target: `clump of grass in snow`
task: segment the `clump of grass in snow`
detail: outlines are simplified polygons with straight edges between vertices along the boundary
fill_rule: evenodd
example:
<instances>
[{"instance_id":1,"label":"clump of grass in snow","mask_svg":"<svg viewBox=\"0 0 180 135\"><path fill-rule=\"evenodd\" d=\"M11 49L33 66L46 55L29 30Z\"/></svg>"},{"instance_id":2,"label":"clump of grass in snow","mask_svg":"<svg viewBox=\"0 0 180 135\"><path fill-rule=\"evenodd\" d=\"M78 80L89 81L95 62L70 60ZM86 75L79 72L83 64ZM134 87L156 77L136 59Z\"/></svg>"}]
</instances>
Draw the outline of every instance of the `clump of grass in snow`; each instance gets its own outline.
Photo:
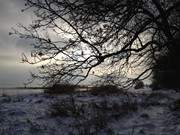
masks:
<instances>
[{"instance_id":1,"label":"clump of grass in snow","mask_svg":"<svg viewBox=\"0 0 180 135\"><path fill-rule=\"evenodd\" d=\"M177 99L177 100L173 102L170 106L170 109L173 111L180 111L180 99Z\"/></svg>"},{"instance_id":2,"label":"clump of grass in snow","mask_svg":"<svg viewBox=\"0 0 180 135\"><path fill-rule=\"evenodd\" d=\"M146 101L143 105L144 107L153 106L157 106L162 105L168 103L168 101L172 101L173 99L168 95L164 93L160 92L154 92L152 93L146 97L145 101Z\"/></svg>"},{"instance_id":3,"label":"clump of grass in snow","mask_svg":"<svg viewBox=\"0 0 180 135\"><path fill-rule=\"evenodd\" d=\"M7 95L3 95L1 101L5 103L11 102L12 98L11 97Z\"/></svg>"},{"instance_id":4,"label":"clump of grass in snow","mask_svg":"<svg viewBox=\"0 0 180 135\"><path fill-rule=\"evenodd\" d=\"M71 95L69 99L67 100L58 101L52 104L50 110L50 115L53 117L61 116L62 117L75 116L79 116L80 114L81 112L82 114L81 107L81 106L76 105L75 102L74 97Z\"/></svg>"},{"instance_id":5,"label":"clump of grass in snow","mask_svg":"<svg viewBox=\"0 0 180 135\"><path fill-rule=\"evenodd\" d=\"M8 127L5 129L0 127L0 135L14 135L14 133L12 133L10 127ZM8 132L7 133L7 131L8 131Z\"/></svg>"}]
</instances>

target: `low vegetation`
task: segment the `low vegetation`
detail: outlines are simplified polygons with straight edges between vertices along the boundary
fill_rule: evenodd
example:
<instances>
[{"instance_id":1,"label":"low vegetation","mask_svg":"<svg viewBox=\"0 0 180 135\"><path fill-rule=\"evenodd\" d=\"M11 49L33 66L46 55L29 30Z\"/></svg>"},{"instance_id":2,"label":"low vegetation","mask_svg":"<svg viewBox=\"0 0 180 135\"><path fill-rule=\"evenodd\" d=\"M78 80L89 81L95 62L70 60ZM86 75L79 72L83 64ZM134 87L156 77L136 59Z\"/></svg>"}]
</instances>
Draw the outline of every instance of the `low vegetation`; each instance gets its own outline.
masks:
<instances>
[{"instance_id":1,"label":"low vegetation","mask_svg":"<svg viewBox=\"0 0 180 135\"><path fill-rule=\"evenodd\" d=\"M90 88L83 86L81 86L77 85L77 86L70 84L55 84L44 91L45 93L54 94L71 94L75 93L79 91L81 91L81 89L86 89L89 91L83 91L86 92L91 92L89 93L96 96L100 95L102 96L104 95L108 95L120 93L124 93L123 89L116 87L118 86L112 85L103 85L97 86Z\"/></svg>"},{"instance_id":2,"label":"low vegetation","mask_svg":"<svg viewBox=\"0 0 180 135\"><path fill-rule=\"evenodd\" d=\"M135 86L134 87L135 89L139 89L144 88L144 84L143 81L137 80L139 81L135 82Z\"/></svg>"},{"instance_id":3,"label":"low vegetation","mask_svg":"<svg viewBox=\"0 0 180 135\"><path fill-rule=\"evenodd\" d=\"M123 90L114 85L99 85L101 86L93 87L90 91L90 93L93 95L105 95L117 93L122 93L123 91Z\"/></svg>"},{"instance_id":4,"label":"low vegetation","mask_svg":"<svg viewBox=\"0 0 180 135\"><path fill-rule=\"evenodd\" d=\"M75 92L76 88L76 86L71 84L54 84L54 85L50 87L44 91L45 93L54 94L60 94L67 93L71 93Z\"/></svg>"},{"instance_id":5,"label":"low vegetation","mask_svg":"<svg viewBox=\"0 0 180 135\"><path fill-rule=\"evenodd\" d=\"M179 129L180 113L180 93L173 90L169 91L165 91L161 90L157 91L152 91L152 93L135 93L127 92L115 94L118 92L122 92L121 89L113 89L114 94L110 94L113 86L102 86L98 88L94 87L95 90L101 90L96 93L98 95L92 95L91 91L85 92L76 92L72 94L53 95L49 94L35 94L27 95L9 96L3 95L0 99L0 126L0 135L32 135L53 134L59 135L59 133L63 134L72 135L130 135L152 134L156 135L169 133L175 135L179 135L180 131Z\"/></svg>"},{"instance_id":6,"label":"low vegetation","mask_svg":"<svg viewBox=\"0 0 180 135\"><path fill-rule=\"evenodd\" d=\"M126 100L127 101L121 102L117 102L119 101L114 100L111 102L107 100L107 99L103 97L100 101L96 101L92 100L87 102L78 101L75 97L71 96L70 97L62 100L59 100L51 104L49 108L49 116L53 118L53 117L66 118L71 118L72 122L71 129L72 127L78 133L73 135L94 135L98 133L103 129L107 129L108 130L104 132L112 133L113 135L113 130L109 127L108 126L108 122L119 119L133 112L137 111L138 107L138 106L135 102Z\"/></svg>"},{"instance_id":7,"label":"low vegetation","mask_svg":"<svg viewBox=\"0 0 180 135\"><path fill-rule=\"evenodd\" d=\"M172 103L170 107L171 110L174 111L178 111L176 110L180 111L180 99L178 99Z\"/></svg>"}]
</instances>

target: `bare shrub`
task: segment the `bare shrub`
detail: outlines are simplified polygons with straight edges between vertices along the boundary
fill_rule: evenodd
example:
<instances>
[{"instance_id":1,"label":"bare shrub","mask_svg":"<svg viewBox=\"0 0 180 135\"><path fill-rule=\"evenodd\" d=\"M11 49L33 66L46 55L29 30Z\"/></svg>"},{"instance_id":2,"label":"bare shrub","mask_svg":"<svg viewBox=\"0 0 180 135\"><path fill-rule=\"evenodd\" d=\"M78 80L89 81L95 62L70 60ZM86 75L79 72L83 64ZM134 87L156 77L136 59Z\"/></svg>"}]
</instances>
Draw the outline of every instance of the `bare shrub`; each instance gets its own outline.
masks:
<instances>
[{"instance_id":1,"label":"bare shrub","mask_svg":"<svg viewBox=\"0 0 180 135\"><path fill-rule=\"evenodd\" d=\"M123 91L123 90L114 85L100 85L102 86L94 87L92 88L90 92L92 93L90 94L97 95L107 95L109 94L120 93L118 92L122 93Z\"/></svg>"},{"instance_id":2,"label":"bare shrub","mask_svg":"<svg viewBox=\"0 0 180 135\"><path fill-rule=\"evenodd\" d=\"M135 89L139 89L144 88L144 84L143 81L138 80L138 81L135 82L135 86L134 87Z\"/></svg>"},{"instance_id":3,"label":"bare shrub","mask_svg":"<svg viewBox=\"0 0 180 135\"><path fill-rule=\"evenodd\" d=\"M57 101L50 106L50 116L53 117L58 117L56 116L65 117L77 117L81 115L82 115L83 111L83 110L81 105L77 105L75 102L75 100L73 96L69 96L71 97L66 100L58 101Z\"/></svg>"},{"instance_id":4,"label":"bare shrub","mask_svg":"<svg viewBox=\"0 0 180 135\"><path fill-rule=\"evenodd\" d=\"M56 94L71 93L75 92L76 88L76 86L69 84L54 84L53 86L48 88L48 89L44 91L45 93Z\"/></svg>"}]
</instances>

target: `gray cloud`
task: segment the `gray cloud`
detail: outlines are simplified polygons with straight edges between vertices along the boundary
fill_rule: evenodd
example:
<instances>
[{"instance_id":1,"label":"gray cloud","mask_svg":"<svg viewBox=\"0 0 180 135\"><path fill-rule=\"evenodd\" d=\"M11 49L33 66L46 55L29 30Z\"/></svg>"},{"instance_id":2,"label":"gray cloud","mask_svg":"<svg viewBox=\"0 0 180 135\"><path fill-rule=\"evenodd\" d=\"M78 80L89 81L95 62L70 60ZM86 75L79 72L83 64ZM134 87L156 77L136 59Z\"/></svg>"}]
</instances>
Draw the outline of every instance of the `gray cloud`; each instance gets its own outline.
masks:
<instances>
[{"instance_id":1,"label":"gray cloud","mask_svg":"<svg viewBox=\"0 0 180 135\"><path fill-rule=\"evenodd\" d=\"M14 57L10 55L8 55L0 54L0 61L5 61L3 60L10 61L15 61L18 60Z\"/></svg>"},{"instance_id":2,"label":"gray cloud","mask_svg":"<svg viewBox=\"0 0 180 135\"><path fill-rule=\"evenodd\" d=\"M31 11L25 12L22 13L21 11L24 7L24 0L0 0L0 87L4 84L10 84L19 85L21 82L23 85L24 80L28 78L29 76L29 71L32 70L32 66L30 66L26 64L20 64L21 58L21 53L26 52L28 52L31 48L27 45L29 45L30 41L27 41L13 37L9 36L9 32L10 32L12 27L16 27L16 24L21 23L25 25L31 23L31 17L32 19Z\"/></svg>"},{"instance_id":3,"label":"gray cloud","mask_svg":"<svg viewBox=\"0 0 180 135\"><path fill-rule=\"evenodd\" d=\"M10 32L12 27L16 27L16 24L20 23L25 24L25 25L30 23L31 21L31 16L29 12L21 12L21 8L22 10L24 6L24 0L0 0L0 34L0 39L1 43L3 40L4 44L1 44L1 46L7 46L5 43L9 43L8 46L9 46L12 44L14 45L14 42L12 37L9 37L8 33ZM10 45L10 41L11 43Z\"/></svg>"}]
</instances>

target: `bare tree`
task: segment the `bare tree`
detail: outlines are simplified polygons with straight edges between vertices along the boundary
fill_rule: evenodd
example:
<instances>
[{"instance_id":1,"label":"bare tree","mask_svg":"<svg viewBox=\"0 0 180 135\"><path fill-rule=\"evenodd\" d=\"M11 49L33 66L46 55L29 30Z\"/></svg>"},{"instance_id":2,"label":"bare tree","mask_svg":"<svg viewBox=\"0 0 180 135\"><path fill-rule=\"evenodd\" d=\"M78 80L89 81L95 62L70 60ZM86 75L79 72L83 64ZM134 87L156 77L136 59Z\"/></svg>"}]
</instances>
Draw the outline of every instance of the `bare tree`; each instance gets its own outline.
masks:
<instances>
[{"instance_id":1,"label":"bare tree","mask_svg":"<svg viewBox=\"0 0 180 135\"><path fill-rule=\"evenodd\" d=\"M97 76L104 80L118 84L123 87L128 87L135 81L139 79L142 80L149 77L152 72L153 66L157 58L168 50L169 47L177 43L180 21L179 11L180 7L180 0L98 0L25 0L26 2L24 11L32 9L36 17L32 24L27 27L20 25L20 29L13 32L21 37L21 38L30 39L34 48L31 53L31 57L29 58L25 55L23 55L23 61L32 64L43 63L39 68L39 74L33 76L44 80L47 84L51 84L65 82L69 82L78 83L86 79L90 75ZM128 76L129 71L135 70L138 74L132 77Z\"/></svg>"}]
</instances>

